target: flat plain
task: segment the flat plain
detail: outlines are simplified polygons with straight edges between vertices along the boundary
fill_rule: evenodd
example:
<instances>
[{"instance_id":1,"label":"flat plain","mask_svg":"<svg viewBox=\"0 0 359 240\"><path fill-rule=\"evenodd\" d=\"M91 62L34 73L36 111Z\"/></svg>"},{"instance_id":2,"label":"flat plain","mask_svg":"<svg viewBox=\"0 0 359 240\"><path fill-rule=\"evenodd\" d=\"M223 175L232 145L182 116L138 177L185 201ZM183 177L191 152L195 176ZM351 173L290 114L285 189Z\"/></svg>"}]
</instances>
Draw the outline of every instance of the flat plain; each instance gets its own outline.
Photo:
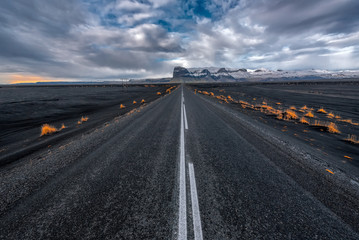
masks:
<instances>
[{"instance_id":1,"label":"flat plain","mask_svg":"<svg viewBox=\"0 0 359 240\"><path fill-rule=\"evenodd\" d=\"M243 113L259 121L282 131L284 135L291 135L301 141L321 150L323 155L328 155L335 156L337 164L349 171L354 170L357 176L359 176L357 169L359 166L359 142L350 141L350 137L359 140L359 81L340 81L336 82L331 81L325 82L295 82L261 83L221 84L208 84L190 85L192 90L204 91L206 95L210 96L212 91L216 100L223 104L227 104L234 109ZM327 127L318 125L328 125L334 123L339 132L335 133L329 133ZM286 118L286 110L291 110L296 116ZM222 96L219 99L215 97Z\"/></svg>"},{"instance_id":2,"label":"flat plain","mask_svg":"<svg viewBox=\"0 0 359 240\"><path fill-rule=\"evenodd\" d=\"M21 112L32 113L36 121L26 130L26 122L12 128L11 132L1 132L9 146L21 139L18 150L13 152L11 160L0 166L0 239L239 239L359 239L359 191L358 144L346 140L350 133L355 141L358 131L358 82L322 83L301 83L247 83L185 84L121 87L108 86L75 88L62 87L57 91L50 87L39 100L32 94L24 103L15 99L5 105L17 105L21 111L6 107L9 127L11 118L21 119ZM68 127L50 135L40 137L40 128L42 123L50 123L58 128L63 123ZM32 139L26 142L28 151L22 150L23 139ZM31 91L41 94L41 87ZM143 97L147 104L138 104ZM81 121L82 117L88 117L87 121ZM308 123L301 121L304 116ZM305 117L310 112L314 115Z\"/></svg>"},{"instance_id":3,"label":"flat plain","mask_svg":"<svg viewBox=\"0 0 359 240\"><path fill-rule=\"evenodd\" d=\"M57 141L85 131L146 104L166 94L166 90L173 85L58 85L46 85L44 86L5 86L0 89L0 152L2 156L0 159L0 165L15 160L20 156L24 156L36 150L53 144ZM49 136L41 136L41 126L44 124L49 124L58 129L64 124L65 128ZM87 118L85 123L82 119ZM15 153L23 152L19 155ZM157 94L159 91L161 95Z\"/></svg>"}]
</instances>

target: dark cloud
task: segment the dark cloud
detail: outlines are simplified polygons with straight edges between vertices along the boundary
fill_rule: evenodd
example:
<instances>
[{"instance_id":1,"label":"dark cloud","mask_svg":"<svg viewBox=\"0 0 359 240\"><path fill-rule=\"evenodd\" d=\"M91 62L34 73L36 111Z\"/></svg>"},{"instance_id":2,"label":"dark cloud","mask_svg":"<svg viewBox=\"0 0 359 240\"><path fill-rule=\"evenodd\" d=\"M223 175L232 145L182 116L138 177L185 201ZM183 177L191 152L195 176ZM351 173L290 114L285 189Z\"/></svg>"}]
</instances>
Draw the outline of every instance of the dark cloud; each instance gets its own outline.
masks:
<instances>
[{"instance_id":1,"label":"dark cloud","mask_svg":"<svg viewBox=\"0 0 359 240\"><path fill-rule=\"evenodd\" d=\"M56 77L84 79L89 78L111 78L157 76L170 75L174 65L195 66L264 67L298 69L308 67L334 69L338 68L335 60L342 61L340 67L351 68L359 68L359 17L357 13L359 2L355 0L316 0L289 1L283 0L213 0L209 1L191 0L107 0L100 1L78 0L44 1L40 0L3 1L0 10L0 74L24 73Z\"/></svg>"},{"instance_id":2,"label":"dark cloud","mask_svg":"<svg viewBox=\"0 0 359 240\"><path fill-rule=\"evenodd\" d=\"M253 17L253 20L263 25L268 26L268 30L280 33L287 33L291 34L301 32L313 31L314 30L327 33L339 33L357 31L359 26L359 20L357 12L359 8L359 1L353 1L321 0L311 1L313 0L289 1L284 0L264 1L259 1L253 0L243 11L249 11Z\"/></svg>"},{"instance_id":3,"label":"dark cloud","mask_svg":"<svg viewBox=\"0 0 359 240\"><path fill-rule=\"evenodd\" d=\"M71 0L52 1L34 0L18 0L14 1L5 1L1 3L0 14L0 22L2 27L13 28L21 28L26 31L42 32L42 34L46 34L57 37L66 34L70 30L73 25L84 24L86 23L86 13L83 8L82 4Z\"/></svg>"}]
</instances>

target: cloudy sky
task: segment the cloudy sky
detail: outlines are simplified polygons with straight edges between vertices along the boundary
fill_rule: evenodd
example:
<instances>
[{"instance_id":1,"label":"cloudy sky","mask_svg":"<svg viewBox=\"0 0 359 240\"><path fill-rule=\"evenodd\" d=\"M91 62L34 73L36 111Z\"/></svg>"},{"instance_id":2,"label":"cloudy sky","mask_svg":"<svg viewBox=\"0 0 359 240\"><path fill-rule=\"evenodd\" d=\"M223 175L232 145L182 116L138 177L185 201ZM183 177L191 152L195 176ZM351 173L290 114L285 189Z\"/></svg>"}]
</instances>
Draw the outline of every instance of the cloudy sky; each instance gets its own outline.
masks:
<instances>
[{"instance_id":1,"label":"cloudy sky","mask_svg":"<svg viewBox=\"0 0 359 240\"><path fill-rule=\"evenodd\" d=\"M161 77L171 76L173 66L195 67L212 66L237 68L261 68L294 70L307 69L326 69L330 70L351 69L359 69L359 1L355 0L222 0L203 1L189 0L64 0L51 1L46 0L13 0L0 2L0 83L31 81L74 80L80 81L113 80L128 78Z\"/></svg>"}]
</instances>

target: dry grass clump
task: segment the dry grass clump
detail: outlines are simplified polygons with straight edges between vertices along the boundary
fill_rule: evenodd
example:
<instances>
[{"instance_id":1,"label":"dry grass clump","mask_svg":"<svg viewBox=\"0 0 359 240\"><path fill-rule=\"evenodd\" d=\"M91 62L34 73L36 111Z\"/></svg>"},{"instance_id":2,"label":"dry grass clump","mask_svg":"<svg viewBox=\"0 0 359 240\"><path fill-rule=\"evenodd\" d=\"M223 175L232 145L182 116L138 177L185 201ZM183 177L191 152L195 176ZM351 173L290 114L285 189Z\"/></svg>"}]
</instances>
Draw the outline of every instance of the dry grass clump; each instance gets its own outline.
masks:
<instances>
[{"instance_id":1,"label":"dry grass clump","mask_svg":"<svg viewBox=\"0 0 359 240\"><path fill-rule=\"evenodd\" d=\"M59 130L60 131L66 128L66 127L63 122Z\"/></svg>"},{"instance_id":2,"label":"dry grass clump","mask_svg":"<svg viewBox=\"0 0 359 240\"><path fill-rule=\"evenodd\" d=\"M290 106L289 110L290 108L290 110L294 110L295 112L296 108L295 106Z\"/></svg>"},{"instance_id":3,"label":"dry grass clump","mask_svg":"<svg viewBox=\"0 0 359 240\"><path fill-rule=\"evenodd\" d=\"M351 120L353 119L339 119L338 121L344 122L357 126L359 126L359 123L356 123Z\"/></svg>"},{"instance_id":4,"label":"dry grass clump","mask_svg":"<svg viewBox=\"0 0 359 240\"><path fill-rule=\"evenodd\" d=\"M314 118L314 114L310 111L304 115L305 117Z\"/></svg>"},{"instance_id":5,"label":"dry grass clump","mask_svg":"<svg viewBox=\"0 0 359 240\"><path fill-rule=\"evenodd\" d=\"M331 122L328 126L328 131L331 133L341 133L335 123Z\"/></svg>"},{"instance_id":6,"label":"dry grass clump","mask_svg":"<svg viewBox=\"0 0 359 240\"><path fill-rule=\"evenodd\" d=\"M300 112L304 112L308 110L308 107L305 105L299 109Z\"/></svg>"},{"instance_id":7,"label":"dry grass clump","mask_svg":"<svg viewBox=\"0 0 359 240\"><path fill-rule=\"evenodd\" d=\"M359 138L357 136L349 134L347 138L346 138L343 140L351 143L354 144L359 144Z\"/></svg>"},{"instance_id":8,"label":"dry grass clump","mask_svg":"<svg viewBox=\"0 0 359 240\"><path fill-rule=\"evenodd\" d=\"M170 94L173 88L174 90L175 86L173 86L171 87L167 89L166 88L166 93L169 93Z\"/></svg>"},{"instance_id":9,"label":"dry grass clump","mask_svg":"<svg viewBox=\"0 0 359 240\"><path fill-rule=\"evenodd\" d=\"M133 104L137 104L137 100L136 102L134 99Z\"/></svg>"},{"instance_id":10,"label":"dry grass clump","mask_svg":"<svg viewBox=\"0 0 359 240\"><path fill-rule=\"evenodd\" d=\"M281 105L281 103L279 102L277 102L276 105Z\"/></svg>"},{"instance_id":11,"label":"dry grass clump","mask_svg":"<svg viewBox=\"0 0 359 240\"><path fill-rule=\"evenodd\" d=\"M53 134L54 133L58 132L66 128L66 127L63 123L59 129L57 129L53 126L48 124L43 124L41 128L41 132L40 136L49 135Z\"/></svg>"},{"instance_id":12,"label":"dry grass clump","mask_svg":"<svg viewBox=\"0 0 359 240\"><path fill-rule=\"evenodd\" d=\"M121 104L120 106L120 110L121 109L125 108L125 105Z\"/></svg>"},{"instance_id":13,"label":"dry grass clump","mask_svg":"<svg viewBox=\"0 0 359 240\"><path fill-rule=\"evenodd\" d=\"M229 95L227 97L228 100L233 102L234 101L232 97Z\"/></svg>"},{"instance_id":14,"label":"dry grass clump","mask_svg":"<svg viewBox=\"0 0 359 240\"><path fill-rule=\"evenodd\" d=\"M213 92L210 92L210 96L214 97L215 96Z\"/></svg>"},{"instance_id":15,"label":"dry grass clump","mask_svg":"<svg viewBox=\"0 0 359 240\"><path fill-rule=\"evenodd\" d=\"M332 119L336 116L331 112L327 114L327 117L331 119Z\"/></svg>"},{"instance_id":16,"label":"dry grass clump","mask_svg":"<svg viewBox=\"0 0 359 240\"><path fill-rule=\"evenodd\" d=\"M276 116L282 114L282 111L280 110L278 110L268 105L260 105L259 107L260 111L266 114L267 115L274 115Z\"/></svg>"},{"instance_id":17,"label":"dry grass clump","mask_svg":"<svg viewBox=\"0 0 359 240\"><path fill-rule=\"evenodd\" d=\"M141 104L146 102L145 101L143 98L141 101Z\"/></svg>"},{"instance_id":18,"label":"dry grass clump","mask_svg":"<svg viewBox=\"0 0 359 240\"><path fill-rule=\"evenodd\" d=\"M294 120L298 119L298 118L297 114L292 110L288 109L282 113L282 119L285 120Z\"/></svg>"},{"instance_id":19,"label":"dry grass clump","mask_svg":"<svg viewBox=\"0 0 359 240\"><path fill-rule=\"evenodd\" d=\"M79 125L83 123L83 122L87 122L89 118L87 116L85 117L82 116L80 120L78 120L77 124Z\"/></svg>"},{"instance_id":20,"label":"dry grass clump","mask_svg":"<svg viewBox=\"0 0 359 240\"><path fill-rule=\"evenodd\" d=\"M161 95L161 92L157 92L157 95Z\"/></svg>"},{"instance_id":21,"label":"dry grass clump","mask_svg":"<svg viewBox=\"0 0 359 240\"><path fill-rule=\"evenodd\" d=\"M327 111L325 109L321 108L316 111L319 113L327 114Z\"/></svg>"},{"instance_id":22,"label":"dry grass clump","mask_svg":"<svg viewBox=\"0 0 359 240\"><path fill-rule=\"evenodd\" d=\"M39 136L49 135L53 133L57 132L57 130L54 126L47 124L43 124L41 128L41 135Z\"/></svg>"},{"instance_id":23,"label":"dry grass clump","mask_svg":"<svg viewBox=\"0 0 359 240\"><path fill-rule=\"evenodd\" d=\"M250 109L254 109L254 106L251 104L245 101L240 100L239 103L243 109L249 108Z\"/></svg>"},{"instance_id":24,"label":"dry grass clump","mask_svg":"<svg viewBox=\"0 0 359 240\"><path fill-rule=\"evenodd\" d=\"M228 98L222 95L218 95L220 96L215 96L218 100L223 101L227 103L229 103L228 99L226 99Z\"/></svg>"},{"instance_id":25,"label":"dry grass clump","mask_svg":"<svg viewBox=\"0 0 359 240\"><path fill-rule=\"evenodd\" d=\"M316 120L312 125L313 126L315 126L323 128L330 133L341 133L335 123L331 122L330 123L319 121Z\"/></svg>"},{"instance_id":26,"label":"dry grass clump","mask_svg":"<svg viewBox=\"0 0 359 240\"><path fill-rule=\"evenodd\" d=\"M299 122L303 124L308 124L309 126L309 122L305 117L301 117L303 118L300 118Z\"/></svg>"}]
</instances>

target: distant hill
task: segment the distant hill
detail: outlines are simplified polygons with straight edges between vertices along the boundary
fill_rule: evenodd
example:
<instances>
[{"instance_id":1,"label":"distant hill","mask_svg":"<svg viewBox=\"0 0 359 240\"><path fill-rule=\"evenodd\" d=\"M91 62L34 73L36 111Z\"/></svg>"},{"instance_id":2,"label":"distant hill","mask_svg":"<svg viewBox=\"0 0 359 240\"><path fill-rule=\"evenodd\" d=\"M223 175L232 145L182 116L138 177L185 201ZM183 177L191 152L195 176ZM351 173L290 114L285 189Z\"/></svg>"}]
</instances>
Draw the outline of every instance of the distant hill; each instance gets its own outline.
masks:
<instances>
[{"instance_id":1,"label":"distant hill","mask_svg":"<svg viewBox=\"0 0 359 240\"><path fill-rule=\"evenodd\" d=\"M262 68L253 70L242 68L237 69L229 68L218 68L214 67L204 68L193 68L175 67L173 71L173 81L196 82L227 82L250 81L264 81L287 80L307 80L330 79L355 78L359 78L359 71L338 71L316 70L289 71L279 70L275 71Z\"/></svg>"}]
</instances>

